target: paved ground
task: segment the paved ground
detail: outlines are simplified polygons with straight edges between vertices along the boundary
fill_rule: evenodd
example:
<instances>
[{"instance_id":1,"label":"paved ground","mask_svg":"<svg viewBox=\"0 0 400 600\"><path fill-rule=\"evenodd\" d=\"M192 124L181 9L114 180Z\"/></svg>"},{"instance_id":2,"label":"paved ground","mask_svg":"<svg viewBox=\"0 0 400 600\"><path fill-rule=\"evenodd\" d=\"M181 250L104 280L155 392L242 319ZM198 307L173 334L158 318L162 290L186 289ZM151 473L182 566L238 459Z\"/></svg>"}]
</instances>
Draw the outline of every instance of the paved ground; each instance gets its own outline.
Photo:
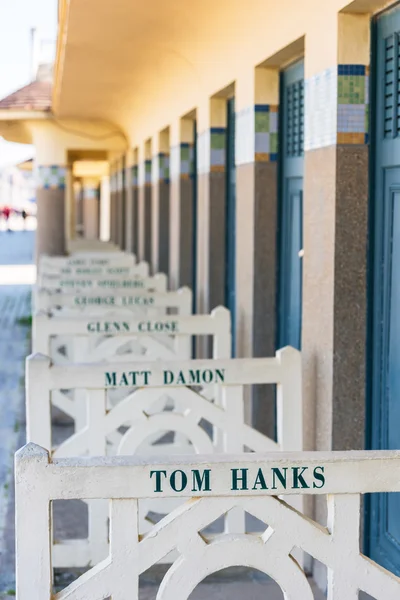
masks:
<instances>
[{"instance_id":1,"label":"paved ground","mask_svg":"<svg viewBox=\"0 0 400 600\"><path fill-rule=\"evenodd\" d=\"M14 575L14 537L13 454L24 442L25 421L24 416L24 360L30 349L30 330L28 318L31 313L30 297L32 280L34 276L33 257L34 231L23 231L5 232L0 226L0 591L15 590ZM19 223L12 223L17 229Z\"/></svg>"}]
</instances>

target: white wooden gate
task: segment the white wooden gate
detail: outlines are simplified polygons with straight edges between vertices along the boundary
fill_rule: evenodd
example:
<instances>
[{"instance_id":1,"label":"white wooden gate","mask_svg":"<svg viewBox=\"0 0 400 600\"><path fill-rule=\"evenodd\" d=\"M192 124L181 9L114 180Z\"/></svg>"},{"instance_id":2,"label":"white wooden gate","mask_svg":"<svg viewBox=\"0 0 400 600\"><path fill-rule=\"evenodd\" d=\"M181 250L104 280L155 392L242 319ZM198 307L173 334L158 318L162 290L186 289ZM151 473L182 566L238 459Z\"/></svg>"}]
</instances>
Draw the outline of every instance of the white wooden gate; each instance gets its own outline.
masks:
<instances>
[{"instance_id":1,"label":"white wooden gate","mask_svg":"<svg viewBox=\"0 0 400 600\"><path fill-rule=\"evenodd\" d=\"M397 600L400 596L400 579L360 554L360 514L361 494L376 492L400 492L400 451L256 454L183 457L170 459L126 457L51 460L47 452L34 444L28 444L16 454L16 520L17 600L94 600L110 597L114 600L139 599L139 575L174 550L178 555L164 577L158 591L157 600L186 600L199 582L209 575L224 568L242 565L262 571L274 579L284 592L285 600L313 600L313 594L304 572L292 556L293 547L301 548L328 567L328 600L358 600L358 590L365 591L377 600ZM57 595L53 596L49 510L52 499L109 499L110 511L110 549L106 558ZM217 518L237 508L247 511L265 523L265 530L258 535L224 533L211 540L203 530ZM139 537L138 503L142 498L179 498L184 495L192 498L156 524L146 536ZM328 517L325 527L299 513L286 502L292 494L327 495Z\"/></svg>"},{"instance_id":2,"label":"white wooden gate","mask_svg":"<svg viewBox=\"0 0 400 600\"><path fill-rule=\"evenodd\" d=\"M35 293L35 308L37 312L43 311L56 310L65 312L76 311L96 313L103 313L107 310L122 309L140 312L152 311L148 314L160 314L165 313L167 308L172 309L179 314L192 314L192 292L187 286L175 291L153 292L138 290L134 291L118 290L109 291L103 290L90 290L84 293L73 293L52 291L40 289Z\"/></svg>"},{"instance_id":3,"label":"white wooden gate","mask_svg":"<svg viewBox=\"0 0 400 600\"><path fill-rule=\"evenodd\" d=\"M107 365L72 365L68 367L51 366L50 361L44 357L31 357L27 362L27 439L53 450L54 457L85 455L132 454L172 456L178 454L240 453L246 451L302 450L301 360L299 351L285 347L275 358L261 359L224 359L165 362ZM107 553L107 513L89 505L89 520L91 534L87 540L69 541L67 545L59 543L55 546L54 564L59 567L75 567L94 563L96 557ZM277 384L277 442L266 437L244 422L244 386L252 384ZM74 387L86 389L87 425L65 441L57 448L53 447L51 433L51 398L68 413L68 399L59 391ZM140 533L150 530L150 512L165 514L176 505L163 501L141 502ZM230 514L225 524L227 531L242 532L246 531L243 511ZM107 390L116 387L126 391L125 399L111 409L107 402ZM178 432L181 437L168 443L160 443L160 438L170 432ZM165 401L172 401L174 410L165 411ZM212 431L207 432L202 425L205 419L212 427ZM299 497L296 507L302 509ZM119 433L121 426L126 430L123 434Z\"/></svg>"},{"instance_id":4,"label":"white wooden gate","mask_svg":"<svg viewBox=\"0 0 400 600\"><path fill-rule=\"evenodd\" d=\"M230 357L231 324L229 311L223 307L218 307L209 315L170 316L166 315L155 318L144 316L134 319L130 315L115 313L106 313L100 316L79 315L75 316L56 316L38 313L33 320L32 339L33 352L50 356L54 363L65 364L72 362L80 362L87 363L100 361L145 360L160 359L191 358L191 336L207 335L213 337L215 349L214 356Z\"/></svg>"}]
</instances>

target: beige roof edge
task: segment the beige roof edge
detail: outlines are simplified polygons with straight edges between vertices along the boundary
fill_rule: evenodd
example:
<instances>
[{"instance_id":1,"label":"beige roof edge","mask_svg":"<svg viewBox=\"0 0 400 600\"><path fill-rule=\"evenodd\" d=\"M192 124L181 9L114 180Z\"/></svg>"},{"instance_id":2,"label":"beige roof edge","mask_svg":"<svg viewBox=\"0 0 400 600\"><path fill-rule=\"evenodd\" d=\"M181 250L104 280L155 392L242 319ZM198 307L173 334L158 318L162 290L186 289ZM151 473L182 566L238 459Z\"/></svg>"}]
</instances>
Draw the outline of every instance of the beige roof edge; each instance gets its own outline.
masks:
<instances>
[{"instance_id":1,"label":"beige roof edge","mask_svg":"<svg viewBox=\"0 0 400 600\"><path fill-rule=\"evenodd\" d=\"M53 119L53 114L49 111L38 111L22 110L4 109L0 109L0 121L18 121L41 120L49 120Z\"/></svg>"}]
</instances>

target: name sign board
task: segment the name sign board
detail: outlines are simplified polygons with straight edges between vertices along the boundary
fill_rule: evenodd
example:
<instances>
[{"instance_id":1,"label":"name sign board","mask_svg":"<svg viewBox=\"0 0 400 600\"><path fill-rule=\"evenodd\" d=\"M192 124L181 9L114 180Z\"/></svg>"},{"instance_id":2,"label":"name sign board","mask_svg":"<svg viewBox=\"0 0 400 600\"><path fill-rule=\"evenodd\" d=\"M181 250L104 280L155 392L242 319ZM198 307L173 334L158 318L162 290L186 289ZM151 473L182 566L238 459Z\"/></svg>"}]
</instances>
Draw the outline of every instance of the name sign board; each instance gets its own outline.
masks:
<instances>
[{"instance_id":1,"label":"name sign board","mask_svg":"<svg viewBox=\"0 0 400 600\"><path fill-rule=\"evenodd\" d=\"M145 286L145 282L140 279L129 279L127 280L111 279L93 280L85 279L63 279L56 283L59 288L92 288L96 287L105 288L112 288L143 289Z\"/></svg>"},{"instance_id":2,"label":"name sign board","mask_svg":"<svg viewBox=\"0 0 400 600\"><path fill-rule=\"evenodd\" d=\"M142 295L143 296L88 296L81 295L73 297L73 304L77 306L85 306L89 305L100 306L152 306L155 302L155 297L150 295L146 296Z\"/></svg>"},{"instance_id":3,"label":"name sign board","mask_svg":"<svg viewBox=\"0 0 400 600\"><path fill-rule=\"evenodd\" d=\"M215 488L216 479L222 480L227 495L233 492L252 492L269 491L277 495L285 491L313 490L322 489L325 485L325 467L321 465L314 466L292 465L282 467L270 465L251 467L240 466L240 460L238 466L225 469L221 474L221 469L203 468L183 469L179 468L171 469L163 468L150 470L149 477L153 485L152 493L161 495L165 490L170 496L174 493L185 495L189 493L194 494L201 492L212 492Z\"/></svg>"},{"instance_id":4,"label":"name sign board","mask_svg":"<svg viewBox=\"0 0 400 600\"><path fill-rule=\"evenodd\" d=\"M87 331L90 333L105 334L113 334L122 332L141 333L162 333L173 334L179 332L179 324L177 320L157 320L155 321L149 321L129 322L125 321L121 322L115 321L89 322L87 325Z\"/></svg>"},{"instance_id":5,"label":"name sign board","mask_svg":"<svg viewBox=\"0 0 400 600\"><path fill-rule=\"evenodd\" d=\"M128 267L86 267L77 267L73 270L70 268L61 268L60 272L63 275L102 275L106 274L111 275L128 275L132 268L127 266Z\"/></svg>"},{"instance_id":6,"label":"name sign board","mask_svg":"<svg viewBox=\"0 0 400 600\"><path fill-rule=\"evenodd\" d=\"M155 372L149 369L126 371L109 371L105 372L104 386L107 388L113 387L152 386L184 386L225 383L225 368L193 368L191 369L160 369Z\"/></svg>"}]
</instances>

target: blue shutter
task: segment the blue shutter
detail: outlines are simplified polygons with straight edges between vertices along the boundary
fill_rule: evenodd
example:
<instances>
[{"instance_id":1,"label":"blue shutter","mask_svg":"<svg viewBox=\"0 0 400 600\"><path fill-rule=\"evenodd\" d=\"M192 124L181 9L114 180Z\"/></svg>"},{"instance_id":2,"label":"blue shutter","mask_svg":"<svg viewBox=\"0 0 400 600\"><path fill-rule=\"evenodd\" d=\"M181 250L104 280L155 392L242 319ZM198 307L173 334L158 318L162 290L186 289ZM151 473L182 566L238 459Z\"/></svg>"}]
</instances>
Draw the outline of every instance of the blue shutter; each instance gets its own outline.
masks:
<instances>
[{"instance_id":1,"label":"blue shutter","mask_svg":"<svg viewBox=\"0 0 400 600\"><path fill-rule=\"evenodd\" d=\"M373 73L374 93L372 99L373 125L372 134L372 148L374 163L373 175L374 185L370 200L371 218L370 284L369 309L371 328L369 334L368 353L369 357L367 418L368 446L374 449L400 449L400 148L399 125L400 95L399 58L400 11L396 9L383 14L377 21L374 30L374 59L375 69ZM367 498L366 542L366 550L371 558L396 574L400 576L400 493L374 494Z\"/></svg>"},{"instance_id":2,"label":"blue shutter","mask_svg":"<svg viewBox=\"0 0 400 600\"><path fill-rule=\"evenodd\" d=\"M281 109L280 170L279 234L279 288L278 311L278 347L290 345L296 348L301 348L302 284L302 260L301 251L303 247L303 219L304 121L304 66L302 61L286 69L281 76Z\"/></svg>"}]
</instances>

